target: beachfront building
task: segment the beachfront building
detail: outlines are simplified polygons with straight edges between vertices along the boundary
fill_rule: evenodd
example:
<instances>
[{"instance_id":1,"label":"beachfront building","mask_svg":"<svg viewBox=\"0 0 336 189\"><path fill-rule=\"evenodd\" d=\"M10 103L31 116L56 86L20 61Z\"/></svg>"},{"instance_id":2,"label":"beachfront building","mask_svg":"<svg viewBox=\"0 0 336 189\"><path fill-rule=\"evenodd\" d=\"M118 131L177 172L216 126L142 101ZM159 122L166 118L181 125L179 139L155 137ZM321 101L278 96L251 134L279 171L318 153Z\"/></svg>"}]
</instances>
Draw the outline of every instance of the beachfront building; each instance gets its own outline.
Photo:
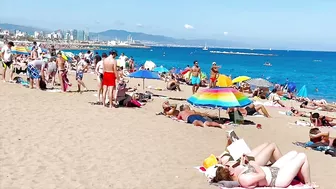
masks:
<instances>
[{"instance_id":1,"label":"beachfront building","mask_svg":"<svg viewBox=\"0 0 336 189\"><path fill-rule=\"evenodd\" d=\"M77 35L77 40L80 41L84 41L84 33L86 33L82 30L78 30Z\"/></svg>"},{"instance_id":2,"label":"beachfront building","mask_svg":"<svg viewBox=\"0 0 336 189\"><path fill-rule=\"evenodd\" d=\"M27 33L25 32L23 32L19 30L15 30L15 38L22 38L27 36Z\"/></svg>"}]
</instances>

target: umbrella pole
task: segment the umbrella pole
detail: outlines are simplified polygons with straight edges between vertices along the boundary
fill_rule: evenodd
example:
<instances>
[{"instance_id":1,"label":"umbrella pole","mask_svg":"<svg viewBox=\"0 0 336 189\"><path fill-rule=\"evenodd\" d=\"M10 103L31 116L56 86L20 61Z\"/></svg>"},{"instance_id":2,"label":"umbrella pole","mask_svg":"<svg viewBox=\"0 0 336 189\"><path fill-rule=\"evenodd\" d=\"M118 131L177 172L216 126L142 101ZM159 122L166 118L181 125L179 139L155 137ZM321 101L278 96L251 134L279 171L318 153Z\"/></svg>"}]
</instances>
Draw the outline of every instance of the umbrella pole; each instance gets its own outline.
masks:
<instances>
[{"instance_id":1,"label":"umbrella pole","mask_svg":"<svg viewBox=\"0 0 336 189\"><path fill-rule=\"evenodd\" d=\"M219 117L218 117L220 121L221 118L220 113L220 109L218 109L219 111Z\"/></svg>"},{"instance_id":2,"label":"umbrella pole","mask_svg":"<svg viewBox=\"0 0 336 189\"><path fill-rule=\"evenodd\" d=\"M143 77L143 91L145 88L144 83L145 85L145 79Z\"/></svg>"}]
</instances>

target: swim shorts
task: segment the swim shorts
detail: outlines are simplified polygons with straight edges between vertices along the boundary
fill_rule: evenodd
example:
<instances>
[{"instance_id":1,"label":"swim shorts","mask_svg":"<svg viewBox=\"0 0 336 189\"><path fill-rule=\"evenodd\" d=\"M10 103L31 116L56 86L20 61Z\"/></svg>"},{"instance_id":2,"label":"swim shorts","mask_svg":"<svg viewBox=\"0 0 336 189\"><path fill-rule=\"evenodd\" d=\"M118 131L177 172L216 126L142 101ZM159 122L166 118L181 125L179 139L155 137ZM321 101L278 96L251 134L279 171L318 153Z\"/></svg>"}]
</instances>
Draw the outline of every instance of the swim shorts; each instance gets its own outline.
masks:
<instances>
[{"instance_id":1,"label":"swim shorts","mask_svg":"<svg viewBox=\"0 0 336 189\"><path fill-rule=\"evenodd\" d=\"M76 74L76 80L82 80L83 78L83 74L85 74L81 71L77 71Z\"/></svg>"},{"instance_id":2,"label":"swim shorts","mask_svg":"<svg viewBox=\"0 0 336 189\"><path fill-rule=\"evenodd\" d=\"M103 77L103 79L102 84L106 86L116 86L116 77L115 73L109 72L104 72Z\"/></svg>"},{"instance_id":3,"label":"swim shorts","mask_svg":"<svg viewBox=\"0 0 336 189\"><path fill-rule=\"evenodd\" d=\"M216 77L212 77L211 79L210 77L211 82L214 82L212 83L216 82L217 78Z\"/></svg>"},{"instance_id":4,"label":"swim shorts","mask_svg":"<svg viewBox=\"0 0 336 189\"><path fill-rule=\"evenodd\" d=\"M28 65L27 70L27 74L29 78L34 79L38 79L42 76L40 76L40 71L38 69L31 65Z\"/></svg>"},{"instance_id":5,"label":"swim shorts","mask_svg":"<svg viewBox=\"0 0 336 189\"><path fill-rule=\"evenodd\" d=\"M192 76L191 79L191 84L194 85L199 85L201 81L199 77Z\"/></svg>"},{"instance_id":6,"label":"swim shorts","mask_svg":"<svg viewBox=\"0 0 336 189\"><path fill-rule=\"evenodd\" d=\"M250 116L254 115L257 111L255 108L252 108L247 106L245 109L247 111L247 115L251 115Z\"/></svg>"},{"instance_id":7,"label":"swim shorts","mask_svg":"<svg viewBox=\"0 0 336 189\"><path fill-rule=\"evenodd\" d=\"M195 115L197 114L194 115L190 115L187 119L187 123L190 123L191 124L195 121L199 121L203 122L203 123L207 121L203 116L199 115Z\"/></svg>"}]
</instances>

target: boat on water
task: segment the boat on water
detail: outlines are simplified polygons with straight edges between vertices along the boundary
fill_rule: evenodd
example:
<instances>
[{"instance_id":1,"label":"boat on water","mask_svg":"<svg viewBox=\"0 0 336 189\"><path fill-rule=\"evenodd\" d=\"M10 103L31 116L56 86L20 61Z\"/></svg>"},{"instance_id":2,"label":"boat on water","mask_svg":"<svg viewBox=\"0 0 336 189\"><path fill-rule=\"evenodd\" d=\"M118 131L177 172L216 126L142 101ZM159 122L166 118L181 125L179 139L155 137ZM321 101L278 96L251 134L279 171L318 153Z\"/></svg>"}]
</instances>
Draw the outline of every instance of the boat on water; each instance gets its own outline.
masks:
<instances>
[{"instance_id":1,"label":"boat on water","mask_svg":"<svg viewBox=\"0 0 336 189\"><path fill-rule=\"evenodd\" d=\"M203 51L207 51L208 49L207 45L205 44L204 48L203 46Z\"/></svg>"},{"instance_id":2,"label":"boat on water","mask_svg":"<svg viewBox=\"0 0 336 189\"><path fill-rule=\"evenodd\" d=\"M262 65L267 66L271 66L273 65L269 62L266 62Z\"/></svg>"}]
</instances>

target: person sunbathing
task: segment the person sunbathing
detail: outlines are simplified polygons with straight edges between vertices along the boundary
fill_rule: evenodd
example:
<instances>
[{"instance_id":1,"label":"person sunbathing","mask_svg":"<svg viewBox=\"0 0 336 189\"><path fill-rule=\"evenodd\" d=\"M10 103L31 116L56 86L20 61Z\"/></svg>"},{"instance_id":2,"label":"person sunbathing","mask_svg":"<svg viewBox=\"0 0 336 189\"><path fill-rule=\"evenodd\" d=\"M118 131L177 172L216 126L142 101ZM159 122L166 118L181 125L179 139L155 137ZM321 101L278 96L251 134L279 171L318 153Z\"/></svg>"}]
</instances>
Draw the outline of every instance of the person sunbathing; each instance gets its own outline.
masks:
<instances>
[{"instance_id":1,"label":"person sunbathing","mask_svg":"<svg viewBox=\"0 0 336 189\"><path fill-rule=\"evenodd\" d=\"M177 111L177 104L170 104L168 100L164 102L163 102L162 106L163 110L163 114L167 116L170 116L177 117L179 114L180 113L178 109Z\"/></svg>"},{"instance_id":2,"label":"person sunbathing","mask_svg":"<svg viewBox=\"0 0 336 189\"><path fill-rule=\"evenodd\" d=\"M293 107L291 107L291 110L286 112L287 115L291 116L304 117L309 118L311 116L311 112L306 112L300 111L296 109Z\"/></svg>"},{"instance_id":3,"label":"person sunbathing","mask_svg":"<svg viewBox=\"0 0 336 189\"><path fill-rule=\"evenodd\" d=\"M282 91L279 89L274 89L270 95L269 94L268 100L273 102L273 105L280 105L281 107L285 107L285 105L281 102L281 98L280 98Z\"/></svg>"},{"instance_id":4,"label":"person sunbathing","mask_svg":"<svg viewBox=\"0 0 336 189\"><path fill-rule=\"evenodd\" d=\"M243 155L241 158L242 160L240 165L234 169L230 166L216 165L213 167L215 174L211 179L210 177L212 183L217 183L221 181L234 181L238 182L241 187L249 188L262 187L276 187L285 188L289 186L295 177L298 177L301 182L310 186L314 186L311 181L310 174L310 168L309 163L307 157L304 153L299 153L295 151L291 151L280 158L272 165L269 167L263 166L259 166L256 162L248 161L247 156Z\"/></svg>"},{"instance_id":5,"label":"person sunbathing","mask_svg":"<svg viewBox=\"0 0 336 189\"><path fill-rule=\"evenodd\" d=\"M177 80L173 77L172 76L172 80L168 81L167 84L167 90L176 91L181 91L180 86Z\"/></svg>"},{"instance_id":6,"label":"person sunbathing","mask_svg":"<svg viewBox=\"0 0 336 189\"><path fill-rule=\"evenodd\" d=\"M244 108L239 108L239 110L242 114L243 116L247 116L247 115L251 116L258 112L259 112L266 117L270 118L271 117L267 111L267 109L262 105L256 105L252 104L248 106L247 106Z\"/></svg>"},{"instance_id":7,"label":"person sunbathing","mask_svg":"<svg viewBox=\"0 0 336 189\"><path fill-rule=\"evenodd\" d=\"M336 126L336 123L333 122L334 120L335 119L327 116L320 116L320 114L318 113L313 113L315 114L311 114L310 119L311 123L312 123L316 126L332 126L330 127Z\"/></svg>"},{"instance_id":8,"label":"person sunbathing","mask_svg":"<svg viewBox=\"0 0 336 189\"><path fill-rule=\"evenodd\" d=\"M263 143L255 148L251 150L251 151L247 156L254 160L258 165L263 166L267 165L270 162L272 164L282 157L282 155L279 149L275 143ZM223 164L224 165L230 165L231 167L240 162L236 161L233 161L233 159L230 154L226 151L221 154L221 155L217 157L219 163ZM232 139L227 134L227 141L226 148L233 143Z\"/></svg>"},{"instance_id":9,"label":"person sunbathing","mask_svg":"<svg viewBox=\"0 0 336 189\"><path fill-rule=\"evenodd\" d=\"M204 127L202 126L213 127L222 128L220 124L211 120L208 120L205 116L200 113L190 109L191 108L187 105L181 105L180 107L180 111L177 117L179 119L186 121L186 122L195 125L193 126L197 126Z\"/></svg>"},{"instance_id":10,"label":"person sunbathing","mask_svg":"<svg viewBox=\"0 0 336 189\"><path fill-rule=\"evenodd\" d=\"M312 110L326 111L331 112L336 112L336 107L332 105L317 105L313 103L312 106L311 104L310 106L308 101L304 101L300 106L300 108L304 108Z\"/></svg>"},{"instance_id":11,"label":"person sunbathing","mask_svg":"<svg viewBox=\"0 0 336 189\"><path fill-rule=\"evenodd\" d=\"M309 132L310 141L314 143L315 144L323 146L330 146L336 148L336 142L335 138L333 138L329 137L330 133L329 132L325 133L323 133L318 129L320 128L311 128Z\"/></svg>"}]
</instances>

